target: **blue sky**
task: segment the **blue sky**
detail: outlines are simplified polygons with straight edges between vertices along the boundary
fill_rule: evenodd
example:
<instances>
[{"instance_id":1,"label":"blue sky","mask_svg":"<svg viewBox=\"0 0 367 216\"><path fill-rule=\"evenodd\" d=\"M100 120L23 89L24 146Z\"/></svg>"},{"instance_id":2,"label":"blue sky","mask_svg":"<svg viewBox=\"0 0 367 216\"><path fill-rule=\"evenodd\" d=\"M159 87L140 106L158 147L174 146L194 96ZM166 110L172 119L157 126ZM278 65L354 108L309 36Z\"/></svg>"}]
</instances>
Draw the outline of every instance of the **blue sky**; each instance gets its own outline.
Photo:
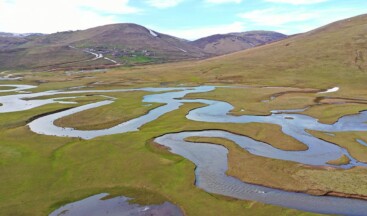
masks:
<instances>
[{"instance_id":1,"label":"blue sky","mask_svg":"<svg viewBox=\"0 0 367 216\"><path fill-rule=\"evenodd\" d=\"M289 34L301 33L338 20L362 14L367 12L367 0L361 0L240 0L61 0L0 0L0 31L21 33L32 32L51 33L59 31L85 29L106 24L127 22L140 24L157 31L188 39L194 39L217 33L237 32L255 30L271 30Z\"/></svg>"}]
</instances>

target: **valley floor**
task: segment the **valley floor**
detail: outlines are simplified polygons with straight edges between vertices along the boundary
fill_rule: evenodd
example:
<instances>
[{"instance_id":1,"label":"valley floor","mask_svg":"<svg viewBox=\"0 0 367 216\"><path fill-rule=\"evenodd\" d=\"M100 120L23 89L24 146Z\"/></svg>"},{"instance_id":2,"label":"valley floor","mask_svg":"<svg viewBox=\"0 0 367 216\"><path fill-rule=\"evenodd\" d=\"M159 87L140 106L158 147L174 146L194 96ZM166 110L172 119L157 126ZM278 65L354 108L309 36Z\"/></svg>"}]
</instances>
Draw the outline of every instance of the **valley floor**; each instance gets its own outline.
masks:
<instances>
[{"instance_id":1,"label":"valley floor","mask_svg":"<svg viewBox=\"0 0 367 216\"><path fill-rule=\"evenodd\" d=\"M170 133L185 131L221 130L245 136L268 144L277 149L288 151L304 151L309 148L298 140L283 133L279 125L263 123L247 123L243 124L206 122L193 121L186 118L187 112L205 106L201 103L186 103L178 109L163 115L134 131L99 137L88 140L78 138L41 135L32 132L27 124L42 116L79 106L106 100L106 97L114 98L111 104L61 118L54 122L57 126L65 128L70 127L82 130L99 130L112 127L123 122L148 113L152 110L163 106L162 103L142 103L142 98L153 93L134 91L135 92L85 93L59 95L65 103L52 103L19 112L0 113L0 187L0 215L44 215L50 213L62 205L101 193L109 193L113 196L121 195L133 198L140 204L159 204L167 200L180 207L185 215L313 215L315 214L251 201L246 201L209 193L195 186L195 165L190 161L172 153L166 147L154 142L154 138ZM367 91L361 88L344 83L320 82L285 85L288 81L271 82L266 78L261 82L247 81L243 83L230 83L234 77L223 80L203 75L196 76L202 72L167 78L168 71L177 69L177 64L147 67L111 69L100 73L86 71L82 73L51 72L11 72L23 78L19 80L0 81L1 85L14 84L23 84L36 85L37 88L26 90L34 93L52 90L74 91L79 90L109 90L148 87L171 87L209 85L227 86L213 91L186 95L185 100L197 98L211 100L225 101L234 106L230 113L234 116L249 115L269 116L275 110L294 110L298 113L311 116L326 124L334 123L343 116L357 113L367 109ZM358 166L347 170L336 167L349 162L342 159L334 161L335 166L312 166L299 163L257 156L249 153L228 140L224 139L193 137L190 141L220 144L228 149L228 169L227 174L246 182L269 187L320 195L327 195L363 198L367 197L366 168ZM320 139L331 142L348 150L350 156L361 162L367 162L366 147L360 144L357 140L367 141L367 132L333 132L327 133L309 130L309 133ZM323 94L317 93L336 86L341 86L339 91ZM5 86L0 88L0 96L11 95L15 92L1 92L12 88ZM28 99L44 100L56 97L51 95ZM155 76L147 75L147 69L153 74L159 69ZM252 82L258 85L247 85ZM266 88L272 86L277 88Z\"/></svg>"}]
</instances>

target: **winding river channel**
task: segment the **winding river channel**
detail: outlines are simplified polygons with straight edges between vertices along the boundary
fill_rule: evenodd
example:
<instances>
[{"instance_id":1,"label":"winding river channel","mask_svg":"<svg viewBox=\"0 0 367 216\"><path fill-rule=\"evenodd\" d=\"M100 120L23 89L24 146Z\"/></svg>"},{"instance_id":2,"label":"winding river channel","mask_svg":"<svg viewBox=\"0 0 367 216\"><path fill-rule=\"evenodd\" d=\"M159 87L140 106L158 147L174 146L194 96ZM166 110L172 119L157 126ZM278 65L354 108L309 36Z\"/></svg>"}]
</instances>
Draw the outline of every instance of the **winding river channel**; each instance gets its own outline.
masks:
<instances>
[{"instance_id":1,"label":"winding river channel","mask_svg":"<svg viewBox=\"0 0 367 216\"><path fill-rule=\"evenodd\" d=\"M366 163L360 162L351 156L346 149L312 136L305 130L312 130L328 132L357 131L367 131L367 112L342 117L336 123L331 125L319 123L316 119L305 115L282 112L274 112L268 116L257 116L251 115L235 116L227 114L234 108L228 103L221 101L198 99L182 99L186 94L212 91L218 87L208 86L169 88L152 88L103 90L59 91L50 91L35 93L18 93L19 89L24 90L34 88L34 86L13 86L15 95L0 96L0 113L23 111L51 103L65 103L67 98L63 97L48 99L31 99L35 97L71 94L98 93L136 91L157 92L144 97L143 102L152 103L162 103L166 105L153 109L149 113L107 129L84 131L71 128L64 128L56 126L53 122L60 118L86 110L111 104L115 101L110 98L102 101L81 106L41 117L32 121L28 125L33 132L46 135L73 137L79 137L85 139L90 139L101 136L139 130L142 125L155 120L164 114L178 109L185 103L201 103L207 105L193 110L187 114L186 118L193 121L220 123L236 123L241 124L253 122L277 124L282 128L283 133L296 139L308 146L306 151L288 151L277 149L266 143L260 142L247 137L218 130L209 130L197 132L184 132L167 134L154 139L157 143L169 147L171 152L183 156L196 164L196 186L212 193L220 194L240 199L250 200L313 212L333 214L352 215L367 215L367 201L353 199L322 196L313 196L301 193L289 192L245 183L235 178L225 174L228 168L227 157L228 150L222 146L205 143L199 144L185 141L186 138L194 136L207 137L217 137L231 140L252 154L275 159L291 161L309 165L322 166L333 166L326 163L346 155L350 160L350 164L337 166L346 169L358 166L367 167Z\"/></svg>"}]
</instances>

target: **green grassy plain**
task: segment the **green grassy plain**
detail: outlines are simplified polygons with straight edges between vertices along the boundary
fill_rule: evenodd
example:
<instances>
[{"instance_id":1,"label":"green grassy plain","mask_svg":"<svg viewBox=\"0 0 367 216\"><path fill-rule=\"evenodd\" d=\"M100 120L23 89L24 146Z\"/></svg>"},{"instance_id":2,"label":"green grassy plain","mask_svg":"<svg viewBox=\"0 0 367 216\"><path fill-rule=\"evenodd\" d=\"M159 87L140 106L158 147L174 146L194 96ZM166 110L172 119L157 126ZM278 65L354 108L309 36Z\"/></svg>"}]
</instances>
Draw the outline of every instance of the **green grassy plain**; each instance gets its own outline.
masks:
<instances>
[{"instance_id":1,"label":"green grassy plain","mask_svg":"<svg viewBox=\"0 0 367 216\"><path fill-rule=\"evenodd\" d=\"M14 88L12 87L4 86L0 86L0 90L9 90Z\"/></svg>"}]
</instances>

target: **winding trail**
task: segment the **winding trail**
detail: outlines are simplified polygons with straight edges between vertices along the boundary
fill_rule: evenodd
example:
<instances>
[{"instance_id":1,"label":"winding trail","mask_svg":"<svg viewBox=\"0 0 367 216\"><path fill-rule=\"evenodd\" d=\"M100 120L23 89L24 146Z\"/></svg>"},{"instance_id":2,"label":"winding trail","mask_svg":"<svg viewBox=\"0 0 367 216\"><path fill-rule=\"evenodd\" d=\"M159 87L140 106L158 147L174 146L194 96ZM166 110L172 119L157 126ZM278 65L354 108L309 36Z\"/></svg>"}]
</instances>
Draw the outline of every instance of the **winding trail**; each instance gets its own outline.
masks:
<instances>
[{"instance_id":1,"label":"winding trail","mask_svg":"<svg viewBox=\"0 0 367 216\"><path fill-rule=\"evenodd\" d=\"M118 65L120 65L120 63L118 63L118 62L114 60L104 56L104 55L100 53L96 53L92 51L87 49L83 49L82 51L86 53L88 53L94 55L95 57L91 59L83 61L81 62L86 62L95 61L99 59L103 59L102 58L113 63L113 64L117 66ZM73 49L79 49L73 46L68 46Z\"/></svg>"}]
</instances>

